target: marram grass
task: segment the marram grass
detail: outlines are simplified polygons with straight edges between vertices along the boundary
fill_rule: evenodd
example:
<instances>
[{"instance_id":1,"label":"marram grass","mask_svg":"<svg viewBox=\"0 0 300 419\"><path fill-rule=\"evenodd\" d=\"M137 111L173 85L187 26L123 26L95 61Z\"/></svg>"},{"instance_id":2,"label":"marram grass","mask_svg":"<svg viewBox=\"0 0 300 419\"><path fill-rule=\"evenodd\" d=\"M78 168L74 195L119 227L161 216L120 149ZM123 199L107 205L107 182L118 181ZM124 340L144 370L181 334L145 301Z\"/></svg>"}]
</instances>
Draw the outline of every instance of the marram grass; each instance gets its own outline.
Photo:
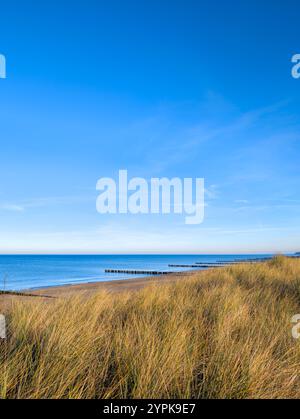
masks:
<instances>
[{"instance_id":1,"label":"marram grass","mask_svg":"<svg viewBox=\"0 0 300 419\"><path fill-rule=\"evenodd\" d=\"M300 313L300 261L279 257L269 262L256 265L241 265L212 270L179 280L176 284L147 287L143 291L112 295L102 292L92 297L80 296L49 301L17 301L8 314L9 339L0 345L0 398L237 398L300 398L300 340L293 339L291 319L293 315Z\"/></svg>"}]
</instances>

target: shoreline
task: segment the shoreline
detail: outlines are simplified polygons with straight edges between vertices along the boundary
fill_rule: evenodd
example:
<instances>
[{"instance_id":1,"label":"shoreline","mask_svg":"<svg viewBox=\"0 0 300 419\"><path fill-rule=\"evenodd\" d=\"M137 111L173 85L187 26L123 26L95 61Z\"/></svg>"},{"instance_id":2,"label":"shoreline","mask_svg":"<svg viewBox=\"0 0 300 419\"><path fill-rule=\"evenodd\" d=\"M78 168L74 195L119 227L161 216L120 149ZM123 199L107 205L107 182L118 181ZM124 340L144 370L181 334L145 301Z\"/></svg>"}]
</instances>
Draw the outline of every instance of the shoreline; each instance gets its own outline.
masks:
<instances>
[{"instance_id":1,"label":"shoreline","mask_svg":"<svg viewBox=\"0 0 300 419\"><path fill-rule=\"evenodd\" d=\"M45 268L48 273L49 281L45 280L39 280L33 274L31 282L30 277L24 282L17 269L15 268L18 287L15 289L6 287L7 293L15 294L29 294L33 293L39 295L43 292L45 294L63 294L77 290L83 291L93 289L104 289L115 290L127 288L127 287L134 288L142 283L148 284L153 281L161 283L162 277L165 282L183 275L188 276L192 272L197 272L240 262L241 263L251 261L261 261L272 258L271 254L261 254L257 255L247 254L222 254L216 255L211 258L203 258L200 254L198 263L195 255L180 255L180 259L175 255L154 255L160 258L151 260L141 258L141 264L140 259L136 260L135 255L131 255L125 261L117 259L116 267L125 266L124 271L116 268L116 273L130 274L129 269L132 266L140 266L140 268L133 272L136 275L123 275L105 276L98 273L98 269L102 269L109 272L108 265L114 266L115 259L110 260L100 259L101 265L97 259L93 259L82 262L83 270L82 278L76 279L76 271L72 277L63 279L71 262L63 258L67 256L73 257L73 255L54 255L61 258L58 271L51 280L49 274L55 265L52 259L46 262ZM33 262L28 261L24 265L30 273L35 266L35 263L41 264L43 261L39 259ZM165 271L167 266L175 269L169 270L167 275L159 275ZM149 266L154 266L158 271L150 271ZM89 278L86 270L89 266L91 274ZM11 269L10 274L13 278L14 269ZM148 272L142 272L143 267L148 269ZM43 269L38 270L42 278ZM6 265L4 260L3 265L3 271ZM31 268L31 263L33 263L33 268ZM79 255L83 257L87 255ZM31 257L34 255L27 255Z\"/></svg>"},{"instance_id":2,"label":"shoreline","mask_svg":"<svg viewBox=\"0 0 300 419\"><path fill-rule=\"evenodd\" d=\"M149 276L145 276L129 279L108 281L92 282L77 284L71 284L56 286L45 287L37 289L29 289L21 291L24 294L32 294L36 296L60 297L69 296L80 293L90 295L96 292L105 291L112 293L137 291L149 285L168 283L174 282L180 278L185 277L192 276L200 272L207 271L198 269L197 271L182 271L168 274L168 275Z\"/></svg>"},{"instance_id":3,"label":"shoreline","mask_svg":"<svg viewBox=\"0 0 300 419\"><path fill-rule=\"evenodd\" d=\"M0 303L9 298L13 299L17 298L26 299L37 297L44 299L50 298L56 298L75 295L79 293L89 295L91 295L97 292L106 291L110 293L129 292L139 290L149 285L175 282L180 278L185 277L185 278L197 275L204 272L222 268L220 267L232 266L230 263L222 265L188 270L171 272L166 275L137 275L136 277L127 279L119 279L100 281L94 281L79 283L44 286L33 288L28 288L16 291L8 290L5 292L0 292ZM249 259L242 260L238 261L232 261L233 265L238 263L249 262ZM260 262L265 262L264 258L260 260ZM295 255L295 259L300 258Z\"/></svg>"}]
</instances>

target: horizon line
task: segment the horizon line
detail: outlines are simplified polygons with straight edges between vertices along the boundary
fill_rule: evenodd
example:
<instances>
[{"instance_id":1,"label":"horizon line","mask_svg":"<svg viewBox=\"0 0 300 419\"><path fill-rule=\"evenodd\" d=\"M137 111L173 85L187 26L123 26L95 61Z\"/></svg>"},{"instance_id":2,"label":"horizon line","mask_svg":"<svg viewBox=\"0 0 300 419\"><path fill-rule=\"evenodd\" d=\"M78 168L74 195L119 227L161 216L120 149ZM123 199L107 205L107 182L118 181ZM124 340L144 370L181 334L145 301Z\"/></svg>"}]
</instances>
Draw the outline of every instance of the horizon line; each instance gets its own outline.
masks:
<instances>
[{"instance_id":1,"label":"horizon line","mask_svg":"<svg viewBox=\"0 0 300 419\"><path fill-rule=\"evenodd\" d=\"M159 253L153 252L137 253L133 252L123 253L114 253L82 252L73 252L69 253L69 252L64 253L48 252L37 253L33 252L7 253L1 253L0 251L0 256L185 256L183 255L190 256L203 256L226 255L275 255L292 255L297 253L297 251L288 252L280 251L282 252L277 251L253 252L211 252L207 253L187 252L166 253L166 252Z\"/></svg>"}]
</instances>

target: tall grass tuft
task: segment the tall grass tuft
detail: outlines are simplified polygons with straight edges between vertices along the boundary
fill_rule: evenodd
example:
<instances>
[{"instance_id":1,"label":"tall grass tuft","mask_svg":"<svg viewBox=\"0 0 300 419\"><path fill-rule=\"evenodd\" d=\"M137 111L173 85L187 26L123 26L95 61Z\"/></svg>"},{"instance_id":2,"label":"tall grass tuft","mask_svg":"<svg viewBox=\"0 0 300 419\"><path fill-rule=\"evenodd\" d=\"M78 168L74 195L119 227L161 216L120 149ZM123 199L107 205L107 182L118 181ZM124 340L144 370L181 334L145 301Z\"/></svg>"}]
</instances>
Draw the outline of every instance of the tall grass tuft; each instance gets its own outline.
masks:
<instances>
[{"instance_id":1,"label":"tall grass tuft","mask_svg":"<svg viewBox=\"0 0 300 419\"><path fill-rule=\"evenodd\" d=\"M236 398L300 398L300 341L293 339L291 332L291 316L300 313L300 261L279 257L269 262L256 265L240 265L212 270L181 279L173 284L148 287L141 291L124 294L110 294L102 292L92 297L80 296L48 301L18 301L13 304L8 316L9 335L7 341L0 343L0 398L7 398Z\"/></svg>"}]
</instances>

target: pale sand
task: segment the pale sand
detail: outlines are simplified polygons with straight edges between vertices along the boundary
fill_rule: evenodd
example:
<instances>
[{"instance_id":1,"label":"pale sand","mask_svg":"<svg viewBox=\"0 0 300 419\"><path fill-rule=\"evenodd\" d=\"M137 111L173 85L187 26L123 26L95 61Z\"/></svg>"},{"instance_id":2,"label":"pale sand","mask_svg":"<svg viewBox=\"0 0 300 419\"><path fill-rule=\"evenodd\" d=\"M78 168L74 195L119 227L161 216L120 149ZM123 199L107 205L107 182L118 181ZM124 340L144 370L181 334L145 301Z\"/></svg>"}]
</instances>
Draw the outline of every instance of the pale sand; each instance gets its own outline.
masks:
<instances>
[{"instance_id":1,"label":"pale sand","mask_svg":"<svg viewBox=\"0 0 300 419\"><path fill-rule=\"evenodd\" d=\"M110 281L89 283L74 285L70 285L55 287L40 289L29 293L37 295L45 295L53 297L60 297L69 296L73 294L78 294L79 292L89 294L93 294L96 292L104 290L110 292L120 292L137 291L149 285L156 284L161 284L173 282L178 280L184 276L188 276L193 275L193 272L182 272L178 273L167 275L138 278L125 280L116 280Z\"/></svg>"},{"instance_id":2,"label":"pale sand","mask_svg":"<svg viewBox=\"0 0 300 419\"><path fill-rule=\"evenodd\" d=\"M173 283L183 278L190 277L202 271L190 271L186 272L181 272L168 275L156 276L132 279L124 280L118 280L102 282L89 283L74 285L68 285L56 287L52 287L35 290L24 291L24 294L31 294L38 297L27 296L0 295L0 310L5 311L5 308L13 302L18 300L25 301L29 300L33 301L37 298L41 298L45 301L52 301L57 298L69 297L73 295L84 294L85 296L89 296L104 290L111 293L130 292L141 290L143 288L150 285L159 285L167 283Z\"/></svg>"}]
</instances>

